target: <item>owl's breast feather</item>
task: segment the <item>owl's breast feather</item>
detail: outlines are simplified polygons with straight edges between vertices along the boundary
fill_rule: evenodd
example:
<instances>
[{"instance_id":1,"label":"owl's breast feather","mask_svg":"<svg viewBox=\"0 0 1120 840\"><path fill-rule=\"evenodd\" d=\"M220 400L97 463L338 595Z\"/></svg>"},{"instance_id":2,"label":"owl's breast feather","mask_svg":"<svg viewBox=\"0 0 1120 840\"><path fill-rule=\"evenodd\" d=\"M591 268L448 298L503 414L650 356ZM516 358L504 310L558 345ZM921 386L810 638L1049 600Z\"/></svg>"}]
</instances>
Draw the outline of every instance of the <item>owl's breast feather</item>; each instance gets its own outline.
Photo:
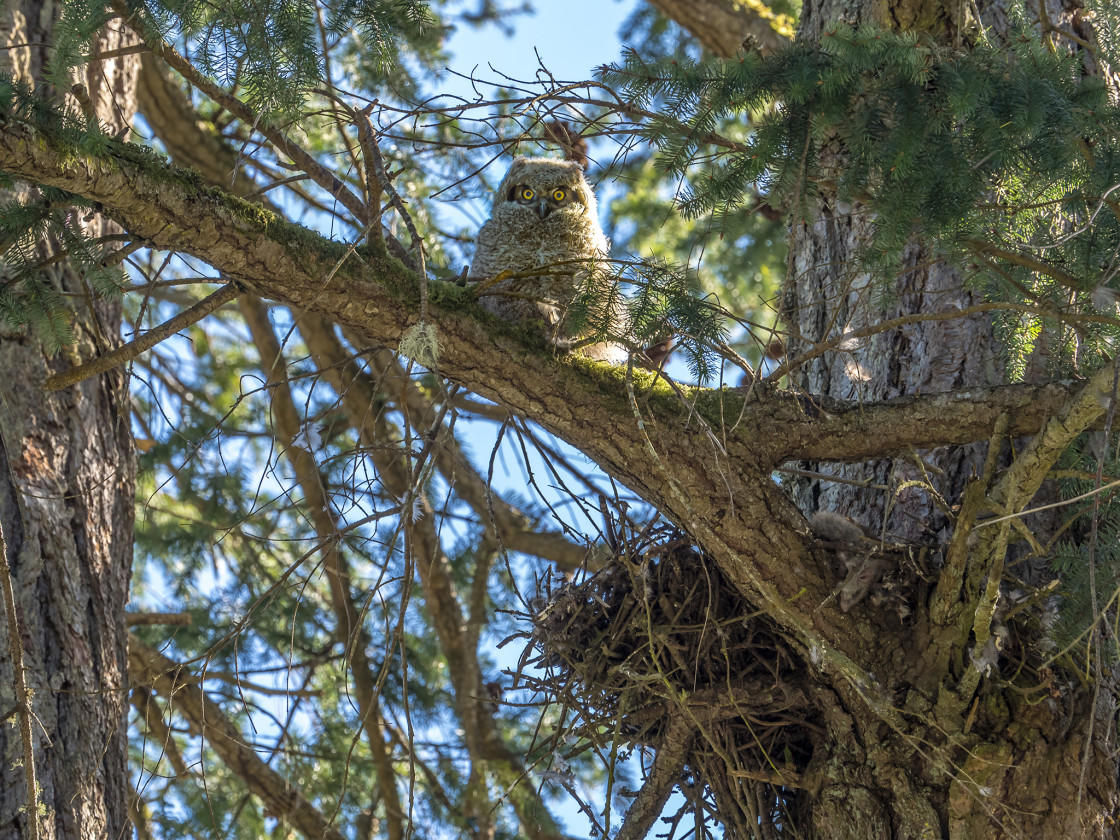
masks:
<instances>
[{"instance_id":1,"label":"owl's breast feather","mask_svg":"<svg viewBox=\"0 0 1120 840\"><path fill-rule=\"evenodd\" d=\"M472 276L491 276L506 270L520 273L536 268L552 266L565 261L605 257L609 246L599 227L587 214L583 207L561 208L542 220L539 215L524 206L505 204L495 210L492 218L483 225L478 234L476 255L471 271Z\"/></svg>"}]
</instances>

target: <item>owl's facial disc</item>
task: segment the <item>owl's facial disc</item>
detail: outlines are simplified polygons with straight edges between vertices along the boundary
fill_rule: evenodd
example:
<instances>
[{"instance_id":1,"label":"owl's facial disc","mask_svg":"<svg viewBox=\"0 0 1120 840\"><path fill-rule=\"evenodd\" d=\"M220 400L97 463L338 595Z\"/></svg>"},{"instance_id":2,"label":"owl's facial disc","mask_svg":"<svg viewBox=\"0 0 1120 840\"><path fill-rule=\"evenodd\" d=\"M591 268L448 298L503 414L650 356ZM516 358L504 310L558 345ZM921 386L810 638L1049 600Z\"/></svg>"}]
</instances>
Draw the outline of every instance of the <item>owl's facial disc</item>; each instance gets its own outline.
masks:
<instances>
[{"instance_id":1,"label":"owl's facial disc","mask_svg":"<svg viewBox=\"0 0 1120 840\"><path fill-rule=\"evenodd\" d=\"M548 217L553 210L568 206L581 200L577 191L566 187L556 187L549 189L546 194L539 194L532 187L522 184L512 188L507 196L508 200L526 206L534 207L542 220Z\"/></svg>"}]
</instances>

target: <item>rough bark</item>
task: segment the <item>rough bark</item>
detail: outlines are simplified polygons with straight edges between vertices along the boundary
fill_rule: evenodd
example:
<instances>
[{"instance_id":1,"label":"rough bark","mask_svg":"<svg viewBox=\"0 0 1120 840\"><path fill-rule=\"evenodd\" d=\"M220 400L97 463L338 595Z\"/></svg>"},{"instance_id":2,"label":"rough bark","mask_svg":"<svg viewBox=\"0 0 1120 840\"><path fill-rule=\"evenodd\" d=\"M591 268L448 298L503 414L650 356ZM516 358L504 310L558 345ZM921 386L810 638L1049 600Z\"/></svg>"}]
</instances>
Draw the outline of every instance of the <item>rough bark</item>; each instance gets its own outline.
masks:
<instances>
[{"instance_id":1,"label":"rough bark","mask_svg":"<svg viewBox=\"0 0 1120 840\"><path fill-rule=\"evenodd\" d=\"M30 690L35 768L38 782L39 836L47 838L129 837L126 737L127 677L124 614L131 574L134 469L125 376L118 369L62 393L46 393L39 386L46 376L104 351L120 340L121 303L99 300L91 308L79 303L71 318L78 341L58 358L47 358L36 336L25 331L0 333L0 517L7 542L26 679ZM47 56L57 5L28 0L5 5L0 16L0 67L24 82L39 79ZM0 725L0 839L34 836L31 822L35 809L25 785L19 728ZM120 128L131 120L135 69L132 58L90 62L80 80L88 90L93 108L104 124ZM47 269L56 288L82 302L88 295L81 278L64 262ZM11 661L0 656L0 714L14 706ZM95 53L124 46L127 36L118 30L101 35L91 47ZM107 223L97 216L85 224L91 237L107 232ZM58 246L42 241L38 252L45 258Z\"/></svg>"},{"instance_id":2,"label":"rough bark","mask_svg":"<svg viewBox=\"0 0 1120 840\"><path fill-rule=\"evenodd\" d=\"M650 0L650 5L685 28L706 48L721 57L731 57L744 48L758 49L764 52L770 52L788 43L790 38L783 25L774 26L775 18L766 3L746 3L741 0Z\"/></svg>"},{"instance_id":3,"label":"rough bark","mask_svg":"<svg viewBox=\"0 0 1120 840\"><path fill-rule=\"evenodd\" d=\"M767 614L800 657L820 720L811 760L797 771L798 787L782 794L803 837L1084 836L1117 810L1115 757L1104 746L1113 743L1114 693L1102 682L1095 693L1072 685L1044 685L1021 694L991 682L981 683L966 659L985 566L961 527L938 538L953 538L938 586L943 608L901 628L863 605L844 615L831 596L840 578L818 552L795 505L770 478L772 469L789 459L858 460L986 439L998 425L1008 434L1032 435L1064 404L1092 403L1108 392L1110 370L1079 390L1057 384L996 388L993 345L984 320L907 326L837 355L822 355L801 373L810 389L822 394L817 409L778 393L702 393L692 408L638 375L639 402L630 403L622 373L574 360L557 360L547 348L485 319L465 289L429 281L430 315L444 345L438 372L536 421L582 450L689 530L737 589ZM196 183L125 150L98 160L21 125L0 123L0 167L95 198L137 238L198 256L259 294L302 308L393 347L419 310L416 278L380 248L355 253ZM851 209L832 202L821 205L818 223L795 230L794 270L788 290L791 316L809 342L823 339L834 311L841 329L886 317L870 306L860 276L839 276L824 266L844 265L867 232ZM965 302L951 273L924 265L918 250L901 282L898 312ZM942 496L982 508L992 476L976 451L947 455ZM877 509L865 494L847 505L831 490L800 489L801 502L860 512L861 521L872 521ZM895 506L929 522L933 509L928 497L914 489L897 497ZM897 487L908 460L875 467ZM433 603L441 600L443 582L433 575L424 585ZM807 10L807 33L831 10L818 7ZM967 483L971 463L985 481ZM467 694L477 690L477 677L466 675ZM958 388L953 394L928 394L938 388ZM443 619L461 625L450 608ZM1081 784L1082 767L1093 784Z\"/></svg>"},{"instance_id":4,"label":"rough bark","mask_svg":"<svg viewBox=\"0 0 1120 840\"><path fill-rule=\"evenodd\" d=\"M881 630L880 643L893 648L900 633L907 637L907 656L885 661L875 675L879 689L894 697L907 714L905 730L883 731L868 716L850 687L834 684L836 707L826 718L827 736L819 741L807 776L823 781L817 795L801 804L808 837L873 837L1032 838L1113 836L1119 797L1116 752L1116 683L1113 675L1097 674L1096 685L1037 686L1033 692L982 679L968 658L989 626L973 619L985 608L985 577L996 601L1007 543L998 551L986 536L957 532L945 505L998 496L998 486L975 480L984 470L989 445L979 444L918 450L904 456L822 468L825 472L855 481L845 484L802 479L791 483L796 504L803 510L825 509L844 513L873 532L952 547L940 583L909 627ZM789 344L790 356L801 355L820 342L903 315L965 309L981 302L931 250L914 242L897 274L888 306L877 302L869 276L859 270L856 255L872 234L873 217L865 210L826 195L813 208L810 222L794 226L783 307L795 338ZM842 344L840 351L817 356L793 373L797 386L810 393L868 402L917 394L989 387L1002 379L1000 351L987 313L945 321L925 321ZM965 6L935 2L852 3L812 0L803 6L799 37L813 41L833 21L922 30L959 43ZM986 24L1007 26L1000 4L986 8ZM1050 16L1067 24L1068 11L1050 3ZM843 166L843 148L832 148L832 165ZM1020 451L1020 470L1033 455ZM1038 460L1044 470L1053 461L1044 456ZM955 522L967 519L967 502Z\"/></svg>"}]
</instances>

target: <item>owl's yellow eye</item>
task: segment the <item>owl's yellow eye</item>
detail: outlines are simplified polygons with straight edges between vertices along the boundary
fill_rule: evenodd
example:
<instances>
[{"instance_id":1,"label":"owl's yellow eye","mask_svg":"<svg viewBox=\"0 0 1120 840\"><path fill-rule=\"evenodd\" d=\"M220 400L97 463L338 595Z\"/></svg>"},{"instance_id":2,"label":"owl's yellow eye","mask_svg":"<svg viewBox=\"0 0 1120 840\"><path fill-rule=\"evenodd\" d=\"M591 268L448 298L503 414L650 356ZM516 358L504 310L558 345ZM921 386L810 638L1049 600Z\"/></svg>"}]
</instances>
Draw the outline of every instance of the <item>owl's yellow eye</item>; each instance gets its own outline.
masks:
<instances>
[{"instance_id":1,"label":"owl's yellow eye","mask_svg":"<svg viewBox=\"0 0 1120 840\"><path fill-rule=\"evenodd\" d=\"M535 198L535 191L528 187L524 187L521 191L520 198L525 201L529 201Z\"/></svg>"},{"instance_id":2,"label":"owl's yellow eye","mask_svg":"<svg viewBox=\"0 0 1120 840\"><path fill-rule=\"evenodd\" d=\"M558 188L553 191L551 198L555 201L558 202L564 201L567 196L567 192L563 188Z\"/></svg>"}]
</instances>

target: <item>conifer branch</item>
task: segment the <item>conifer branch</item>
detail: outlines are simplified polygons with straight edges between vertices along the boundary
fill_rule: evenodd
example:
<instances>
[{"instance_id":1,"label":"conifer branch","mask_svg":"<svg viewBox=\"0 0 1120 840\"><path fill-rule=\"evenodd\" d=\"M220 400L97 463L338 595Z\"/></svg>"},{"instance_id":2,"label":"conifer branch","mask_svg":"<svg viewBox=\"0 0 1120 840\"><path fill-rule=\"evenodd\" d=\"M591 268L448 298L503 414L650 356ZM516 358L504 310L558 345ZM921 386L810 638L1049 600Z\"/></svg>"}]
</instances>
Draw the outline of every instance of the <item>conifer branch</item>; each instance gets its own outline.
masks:
<instances>
[{"instance_id":1,"label":"conifer branch","mask_svg":"<svg viewBox=\"0 0 1120 840\"><path fill-rule=\"evenodd\" d=\"M43 386L48 391L60 390L102 373L134 359L142 353L187 327L199 321L226 303L234 299L240 292L236 282L228 282L217 291L140 337L102 356L81 365L48 377Z\"/></svg>"},{"instance_id":2,"label":"conifer branch","mask_svg":"<svg viewBox=\"0 0 1120 840\"><path fill-rule=\"evenodd\" d=\"M1086 284L1084 280L1068 273L1053 265L1041 261L1022 253L1008 250L992 243L976 239L968 239L967 244L971 252L977 256L994 256L1007 262L1045 275L1074 291L1085 291Z\"/></svg>"},{"instance_id":3,"label":"conifer branch","mask_svg":"<svg viewBox=\"0 0 1120 840\"><path fill-rule=\"evenodd\" d=\"M238 98L228 93L200 72L170 45L160 40L148 40L148 47L192 85L241 120L246 126L258 131L290 159L319 186L345 206L363 225L368 223L367 207L332 172L317 161L297 143L293 141ZM110 5L131 26L134 12L121 0L115 0ZM142 40L146 36L143 28L132 25Z\"/></svg>"}]
</instances>

